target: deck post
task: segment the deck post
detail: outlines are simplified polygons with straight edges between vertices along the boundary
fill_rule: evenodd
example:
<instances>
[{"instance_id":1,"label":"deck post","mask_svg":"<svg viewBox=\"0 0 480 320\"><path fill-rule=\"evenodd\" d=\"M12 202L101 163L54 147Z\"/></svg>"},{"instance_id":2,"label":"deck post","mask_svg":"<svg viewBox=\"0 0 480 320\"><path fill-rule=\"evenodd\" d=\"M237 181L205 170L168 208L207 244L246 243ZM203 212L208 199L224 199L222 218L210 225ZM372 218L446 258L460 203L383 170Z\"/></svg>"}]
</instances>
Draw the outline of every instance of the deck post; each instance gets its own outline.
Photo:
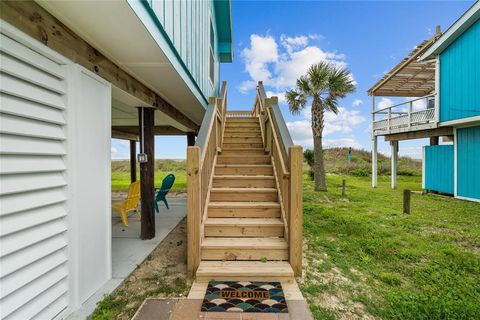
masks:
<instances>
[{"instance_id":1,"label":"deck post","mask_svg":"<svg viewBox=\"0 0 480 320\"><path fill-rule=\"evenodd\" d=\"M197 146L189 146L187 149L187 251L187 269L190 276L194 275L199 264L200 259L201 223L201 198L200 161L200 148Z\"/></svg>"},{"instance_id":2,"label":"deck post","mask_svg":"<svg viewBox=\"0 0 480 320\"><path fill-rule=\"evenodd\" d=\"M290 264L296 276L301 276L302 274L303 245L302 230L303 219L302 215L303 201L302 173L303 165L303 154L301 146L292 146L289 148L290 164L290 181L289 222L289 256Z\"/></svg>"},{"instance_id":3,"label":"deck post","mask_svg":"<svg viewBox=\"0 0 480 320\"><path fill-rule=\"evenodd\" d=\"M187 132L187 146L194 146L195 144L195 132Z\"/></svg>"},{"instance_id":4,"label":"deck post","mask_svg":"<svg viewBox=\"0 0 480 320\"><path fill-rule=\"evenodd\" d=\"M377 187L377 155L378 155L377 151L378 139L375 135L373 125L374 127L375 117L375 97L376 96L372 95L372 187L375 188Z\"/></svg>"},{"instance_id":5,"label":"deck post","mask_svg":"<svg viewBox=\"0 0 480 320\"><path fill-rule=\"evenodd\" d=\"M130 177L131 183L135 182L137 180L136 173L136 141L134 140L129 140L130 144Z\"/></svg>"},{"instance_id":6,"label":"deck post","mask_svg":"<svg viewBox=\"0 0 480 320\"><path fill-rule=\"evenodd\" d=\"M391 144L391 185L392 189L396 189L397 185L397 176L398 156L398 141L391 141L390 146Z\"/></svg>"},{"instance_id":7,"label":"deck post","mask_svg":"<svg viewBox=\"0 0 480 320\"><path fill-rule=\"evenodd\" d=\"M154 113L155 109L147 107L138 107L139 119L140 153L145 154L147 157L146 162L140 162L140 177L141 199L141 239L144 240L155 238L155 228L154 197L154 170L155 166L154 149Z\"/></svg>"}]
</instances>

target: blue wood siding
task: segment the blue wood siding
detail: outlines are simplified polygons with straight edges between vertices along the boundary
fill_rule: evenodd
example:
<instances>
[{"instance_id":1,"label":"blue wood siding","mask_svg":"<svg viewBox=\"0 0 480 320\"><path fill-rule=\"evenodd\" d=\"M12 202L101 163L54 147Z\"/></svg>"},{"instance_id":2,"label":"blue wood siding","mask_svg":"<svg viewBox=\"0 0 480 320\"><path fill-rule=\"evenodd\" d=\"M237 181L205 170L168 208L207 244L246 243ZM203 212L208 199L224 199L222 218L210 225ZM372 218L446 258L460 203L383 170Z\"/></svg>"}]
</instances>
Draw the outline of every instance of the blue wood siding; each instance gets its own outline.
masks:
<instances>
[{"instance_id":1,"label":"blue wood siding","mask_svg":"<svg viewBox=\"0 0 480 320\"><path fill-rule=\"evenodd\" d=\"M471 198L480 200L480 126L458 129L457 130L456 140L457 142L457 195L463 197Z\"/></svg>"},{"instance_id":2,"label":"blue wood siding","mask_svg":"<svg viewBox=\"0 0 480 320\"><path fill-rule=\"evenodd\" d=\"M144 0L145 4L150 7L164 31L179 59L185 68L188 74L192 77L205 99L218 92L219 76L219 63L220 59L219 55L218 34L215 14L215 10L213 1L207 0L200 1L180 0ZM214 61L215 75L214 83L212 83L209 76L210 34L210 19L214 30Z\"/></svg>"},{"instance_id":3,"label":"blue wood siding","mask_svg":"<svg viewBox=\"0 0 480 320\"><path fill-rule=\"evenodd\" d=\"M425 146L425 181L424 185L426 190L431 190L450 194L454 194L454 149L453 145L438 145L434 146Z\"/></svg>"},{"instance_id":4,"label":"blue wood siding","mask_svg":"<svg viewBox=\"0 0 480 320\"><path fill-rule=\"evenodd\" d=\"M455 120L480 115L480 19L468 29L447 48L440 55L440 121L444 121Z\"/></svg>"}]
</instances>

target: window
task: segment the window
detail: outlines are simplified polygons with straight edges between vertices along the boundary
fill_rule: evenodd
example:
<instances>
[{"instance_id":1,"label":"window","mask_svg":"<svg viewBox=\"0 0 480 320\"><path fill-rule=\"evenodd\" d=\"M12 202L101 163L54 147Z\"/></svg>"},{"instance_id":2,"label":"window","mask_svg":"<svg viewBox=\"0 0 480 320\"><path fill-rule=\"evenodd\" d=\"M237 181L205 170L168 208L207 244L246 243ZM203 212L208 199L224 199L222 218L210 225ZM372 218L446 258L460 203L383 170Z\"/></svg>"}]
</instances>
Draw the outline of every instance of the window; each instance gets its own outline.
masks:
<instances>
[{"instance_id":1,"label":"window","mask_svg":"<svg viewBox=\"0 0 480 320\"><path fill-rule=\"evenodd\" d=\"M214 31L211 19L210 22L210 42L209 69L209 73L210 79L213 85L215 84L215 61L214 57L215 37Z\"/></svg>"}]
</instances>

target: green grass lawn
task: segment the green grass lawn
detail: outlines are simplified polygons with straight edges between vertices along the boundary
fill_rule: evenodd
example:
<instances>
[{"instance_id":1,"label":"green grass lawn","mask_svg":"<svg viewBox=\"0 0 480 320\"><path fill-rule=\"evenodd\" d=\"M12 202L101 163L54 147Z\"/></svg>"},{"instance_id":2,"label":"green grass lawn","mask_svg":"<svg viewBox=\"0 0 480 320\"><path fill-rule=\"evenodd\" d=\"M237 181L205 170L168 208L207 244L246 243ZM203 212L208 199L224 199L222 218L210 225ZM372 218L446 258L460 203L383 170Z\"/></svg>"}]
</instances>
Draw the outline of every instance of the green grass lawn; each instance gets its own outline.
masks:
<instances>
[{"instance_id":1,"label":"green grass lawn","mask_svg":"<svg viewBox=\"0 0 480 320\"><path fill-rule=\"evenodd\" d=\"M385 319L478 319L480 312L480 204L436 195L412 194L412 213L408 215L402 213L402 189L421 190L421 177L398 177L398 190L391 190L389 177L379 176L379 188L371 188L370 178L347 176L347 197L341 198L341 176L331 175L327 177L329 192L313 192L313 183L305 174L304 187L304 208L305 270L300 286L316 319L353 318L364 315L371 315Z\"/></svg>"},{"instance_id":2,"label":"green grass lawn","mask_svg":"<svg viewBox=\"0 0 480 320\"><path fill-rule=\"evenodd\" d=\"M155 187L158 188L160 187L163 179L167 174L172 173L175 175L175 181L173 186L171 190L173 192L186 192L186 172L183 170L179 170L174 172L157 170L155 172ZM127 191L130 184L130 173L122 171L112 171L112 191Z\"/></svg>"}]
</instances>

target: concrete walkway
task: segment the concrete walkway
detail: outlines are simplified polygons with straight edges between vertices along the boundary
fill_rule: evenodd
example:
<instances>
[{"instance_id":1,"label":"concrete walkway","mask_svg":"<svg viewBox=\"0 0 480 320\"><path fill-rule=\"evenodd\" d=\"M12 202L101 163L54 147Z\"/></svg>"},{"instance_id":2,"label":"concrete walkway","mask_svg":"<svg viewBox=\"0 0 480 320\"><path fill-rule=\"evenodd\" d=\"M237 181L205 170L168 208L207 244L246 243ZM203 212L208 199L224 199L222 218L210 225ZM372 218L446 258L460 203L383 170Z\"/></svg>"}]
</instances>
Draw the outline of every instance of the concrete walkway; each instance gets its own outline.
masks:
<instances>
[{"instance_id":1,"label":"concrete walkway","mask_svg":"<svg viewBox=\"0 0 480 320\"><path fill-rule=\"evenodd\" d=\"M67 320L84 320L92 313L95 308L98 301L102 300L104 296L109 294L119 287L122 282L133 272L170 232L186 215L186 196L182 196L168 197L170 209L168 211L162 202L160 205L160 213L155 215L156 237L150 240L140 241L140 220L137 214L134 213L129 216L129 227L124 227L117 213L112 213L112 278L83 304L81 308L69 316Z\"/></svg>"}]
</instances>

